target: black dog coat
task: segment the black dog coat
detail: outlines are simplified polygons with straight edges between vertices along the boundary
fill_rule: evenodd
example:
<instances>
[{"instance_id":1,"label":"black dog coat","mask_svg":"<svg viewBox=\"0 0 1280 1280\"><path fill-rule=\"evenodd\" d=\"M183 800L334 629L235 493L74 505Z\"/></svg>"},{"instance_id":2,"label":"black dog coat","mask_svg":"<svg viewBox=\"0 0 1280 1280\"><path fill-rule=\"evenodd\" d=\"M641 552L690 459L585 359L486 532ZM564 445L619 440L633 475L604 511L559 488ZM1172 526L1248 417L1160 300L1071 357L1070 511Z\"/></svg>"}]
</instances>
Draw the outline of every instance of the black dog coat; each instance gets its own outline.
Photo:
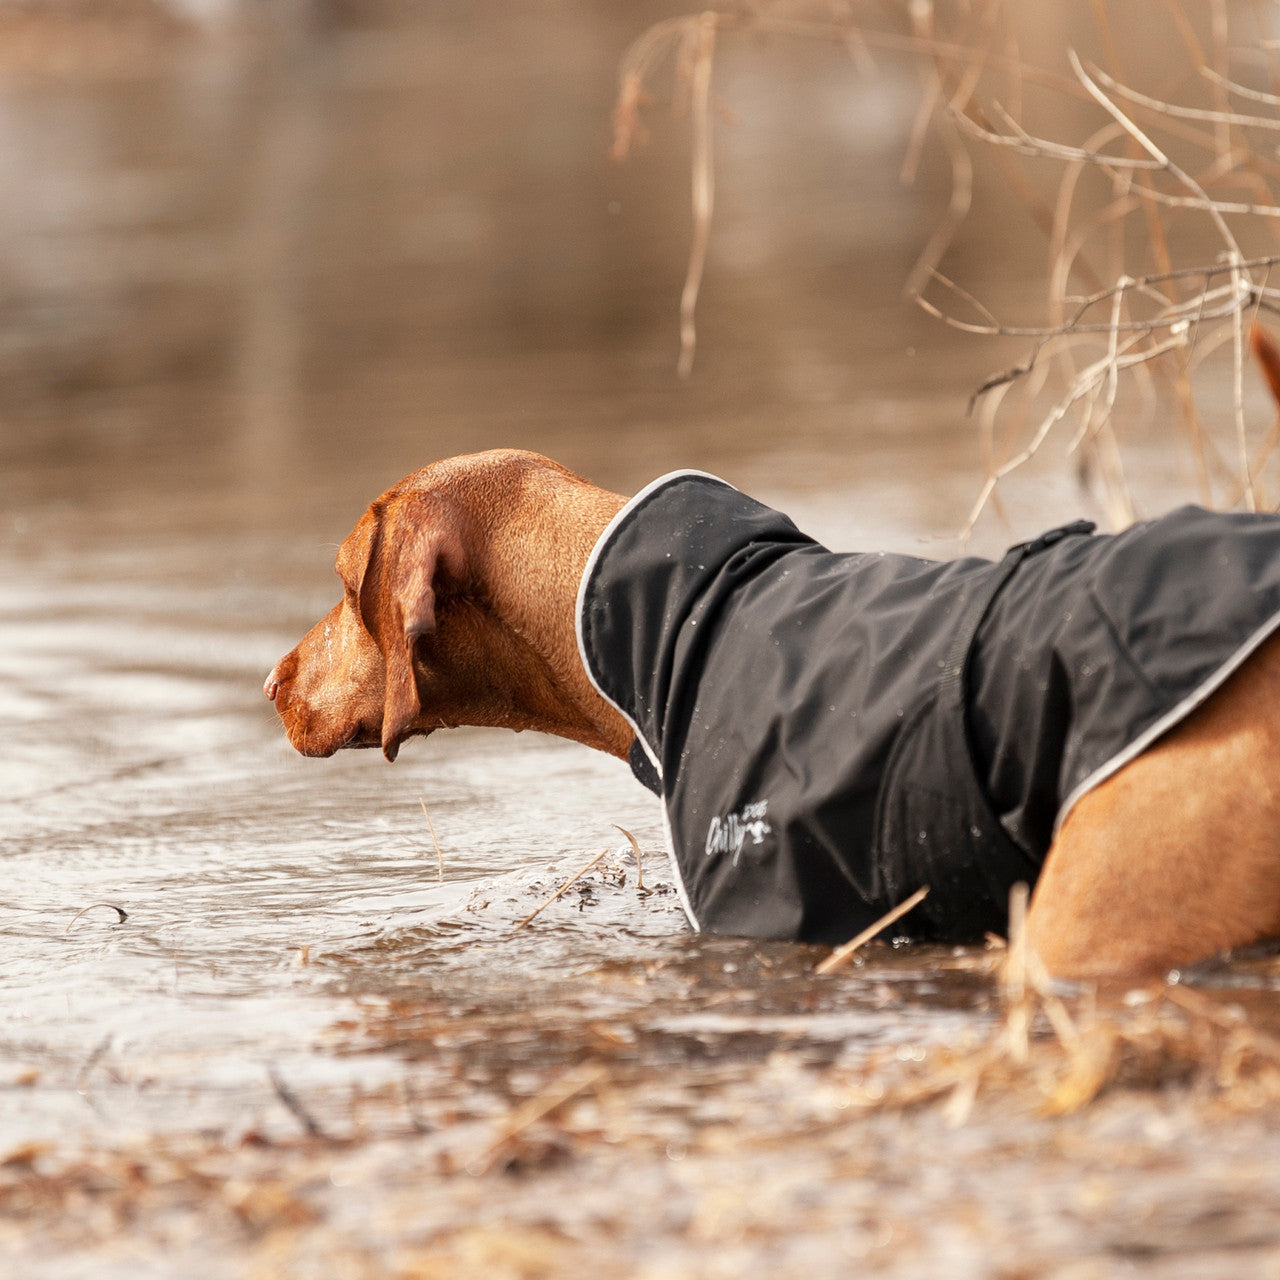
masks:
<instances>
[{"instance_id":1,"label":"black dog coat","mask_svg":"<svg viewBox=\"0 0 1280 1280\"><path fill-rule=\"evenodd\" d=\"M1215 514L1189 507L1116 536L1086 536L1093 526L1073 525L1013 549L1001 563L971 557L943 563L889 554L834 554L799 532L789 519L709 475L682 471L656 481L631 500L602 534L583 575L578 604L579 649L590 679L636 730L633 769L662 795L678 888L692 926L719 932L835 943L846 939L925 884L931 895L903 921L914 937L963 940L1006 929L1008 890L1020 880L1033 885L1057 827L1075 802L1203 702L1280 623L1280 517Z\"/></svg>"}]
</instances>

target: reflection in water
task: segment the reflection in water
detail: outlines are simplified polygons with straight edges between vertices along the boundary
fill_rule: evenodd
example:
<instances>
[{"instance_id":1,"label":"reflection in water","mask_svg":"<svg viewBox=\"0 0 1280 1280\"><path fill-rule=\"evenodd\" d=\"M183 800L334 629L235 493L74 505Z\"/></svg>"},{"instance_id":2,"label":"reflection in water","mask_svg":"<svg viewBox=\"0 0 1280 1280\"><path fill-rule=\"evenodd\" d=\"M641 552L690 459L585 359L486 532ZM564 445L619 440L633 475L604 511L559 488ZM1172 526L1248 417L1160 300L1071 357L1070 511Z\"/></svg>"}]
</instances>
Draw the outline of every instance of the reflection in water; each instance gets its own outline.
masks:
<instances>
[{"instance_id":1,"label":"reflection in water","mask_svg":"<svg viewBox=\"0 0 1280 1280\"><path fill-rule=\"evenodd\" d=\"M910 81L889 69L871 85L850 79L843 56L824 49L792 54L768 74L754 58L725 66L725 91L751 122L726 133L720 222L703 305L704 353L691 387L674 381L675 309L689 232L680 124L624 168L607 161L606 144L616 58L646 15L509 13L501 7L380 23L315 17L278 41L183 40L172 47L158 74L76 84L16 76L3 88L0 151L15 194L0 212L4 251L0 402L7 424L5 458L39 491L76 485L76 466L106 467L116 488L162 490L173 483L239 494L255 516L302 513L338 484L348 503L426 460L486 444L519 443L551 453L622 489L677 461L723 468L757 456L770 468L800 442L810 460L829 453L848 477L861 439L898 451L903 424L934 434L955 418L970 369L930 367L928 386L905 387L883 360L938 337L931 321L901 306L896 291L931 218L926 192L903 193L891 165L909 130ZM944 526L951 512L933 510L925 522Z\"/></svg>"},{"instance_id":2,"label":"reflection in water","mask_svg":"<svg viewBox=\"0 0 1280 1280\"><path fill-rule=\"evenodd\" d=\"M540 449L622 491L677 465L725 471L831 541L944 550L974 491L975 453L963 401L983 372L998 362L900 303L898 288L930 226L935 191L897 184L915 80L889 62L873 81L852 80L842 50L741 48L723 59L720 88L740 122L721 131L720 209L702 302L699 362L687 386L675 380L676 306L689 233L682 125L659 121L651 147L620 170L605 159L617 57L659 6L380 6L320 4L245 36L239 10L197 6L199 24L150 9L108 50L96 28L65 28L56 69L38 38L0 49L0 548L0 715L6 742L0 779L0 1159L26 1141L93 1148L196 1140L244 1164L199 1184L193 1229L239 1241L286 1220L304 1182L367 1275L370 1198L422 1223L404 1169L438 1196L437 1216L479 1221L465 1169L491 1165L492 1124L566 1068L607 1056L616 1086L635 1089L659 1161L631 1183L635 1135L610 1126L608 1091L591 1084L602 1144L599 1229L634 1193L656 1215L693 1133L760 1126L762 1149L739 1167L707 1146L698 1175L752 1196L742 1177L792 1178L775 1205L794 1263L813 1256L893 1257L893 1240L928 1203L949 1223L967 1193L951 1182L891 1189L937 1140L929 1120L868 1119L847 1138L841 1107L802 1073L885 1044L935 1045L987 1026L994 996L983 953L887 952L837 982L815 984L807 950L686 936L666 882L658 810L622 765L568 744L462 731L412 746L393 770L372 752L316 763L292 755L259 691L262 674L333 599L332 552L370 496L430 458L501 444ZM34 1215L133 1185L104 1165L78 1181L24 1181L34 1156L0 1165L0 1227L13 1195ZM511 927L616 832L627 826L653 855L646 898L621 857L516 935ZM748 1272L738 1205L697 1194L698 1214L654 1228ZM270 1162L310 1115L318 1132L371 1144L295 1150L287 1197ZM579 1201L552 1174L517 1212L526 1226ZM1025 503L1035 524L1075 509L1067 484L1048 480ZM968 1138L993 1155L1045 1131L988 1121ZM471 1274L550 1274L501 1261L462 1241ZM810 1181L778 1154L821 1131ZM824 1186L840 1189L828 1221L799 1223ZM565 1153L533 1145L510 1163L551 1170ZM441 884L418 798L427 800L446 855ZM1030 1167L1014 1160L997 1177L1013 1205ZM1071 1250L1060 1219L1047 1218L1038 1248ZM1262 961L1231 972L1266 991L1274 979ZM948 1257L943 1228L906 1259ZM37 1244L2 1236L32 1267ZM866 1195L890 1187L884 1222ZM618 1259L647 1257L641 1231ZM72 1214L76 1240L103 1230Z\"/></svg>"}]
</instances>

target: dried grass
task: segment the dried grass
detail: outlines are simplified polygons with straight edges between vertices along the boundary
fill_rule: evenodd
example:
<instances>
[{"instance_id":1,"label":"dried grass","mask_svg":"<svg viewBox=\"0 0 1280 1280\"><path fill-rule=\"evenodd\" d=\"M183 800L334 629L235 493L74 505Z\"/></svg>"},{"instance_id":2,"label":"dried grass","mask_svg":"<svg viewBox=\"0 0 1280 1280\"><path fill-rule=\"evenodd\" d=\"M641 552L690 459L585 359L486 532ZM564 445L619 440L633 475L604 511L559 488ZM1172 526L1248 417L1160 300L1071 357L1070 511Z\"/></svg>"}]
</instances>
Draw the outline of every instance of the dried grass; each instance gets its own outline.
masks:
<instances>
[{"instance_id":1,"label":"dried grass","mask_svg":"<svg viewBox=\"0 0 1280 1280\"><path fill-rule=\"evenodd\" d=\"M778 1037L773 1057L793 1057L806 1082L797 1086L797 1109L805 1110L804 1095L838 1094L842 1114L828 1121L804 1120L803 1130L848 1124L848 1114L936 1107L946 1125L961 1126L983 1104L1012 1115L1060 1116L1075 1113L1116 1088L1156 1093L1174 1087L1232 1111L1280 1104L1280 1038L1261 1028L1225 992L1188 986L1177 977L1134 989L1065 986L1052 981L1025 942L1027 887L1019 884L1011 895L1009 941L991 937L987 949L965 948L929 960L945 983L946 975L965 973L992 993L978 1001L964 1036L942 1042L930 1035L916 1042L907 1023L886 1047L864 1051L851 1044L833 1060L812 1057L799 1030ZM633 981L636 1005L627 1016L625 1035L614 1034L599 1019L590 989L582 988L540 1028L536 1053L527 1044L530 1014L520 1005L507 1022L489 1005L477 1013L475 1028L446 1006L397 1011L386 1024L373 1020L365 1030L371 1045L385 1040L466 1045L480 1030L490 1053L511 1034L519 1061L569 1060L586 1055L579 1067L552 1073L542 1087L497 1122L494 1135L477 1155L460 1154L461 1165L475 1172L506 1159L534 1161L550 1139L547 1131L534 1134L527 1150L518 1140L543 1121L554 1119L552 1146L589 1139L565 1104L591 1090L606 1092L618 1125L642 1143L659 1102L645 1053L636 1057L650 1018L665 1019L676 991L683 1008L708 1013L735 1005L724 1030L717 1073L699 1056L677 1068L672 1058L664 1070L675 1093L685 1090L694 1115L704 1105L707 1088L723 1089L725 1100L760 1089L761 1065L754 1051L743 1056L732 1045L778 1035L770 1028L781 998L787 1007L862 1008L889 951L864 946L924 897L919 892L823 961L777 975L787 994L771 991L772 965L729 989L683 985L662 976L666 960L654 960ZM527 923L609 855L605 850L560 886L521 922ZM772 1125L735 1135L744 1145L776 1139ZM856 958L860 967L852 973L837 971ZM612 981L607 966L596 980Z\"/></svg>"},{"instance_id":2,"label":"dried grass","mask_svg":"<svg viewBox=\"0 0 1280 1280\"><path fill-rule=\"evenodd\" d=\"M847 942L838 947L814 968L816 974L826 974L834 971L849 962L857 951L924 900L929 891L929 886L923 886Z\"/></svg>"},{"instance_id":3,"label":"dried grass","mask_svg":"<svg viewBox=\"0 0 1280 1280\"><path fill-rule=\"evenodd\" d=\"M518 932L524 928L544 910L557 900L571 887L603 860L612 851L606 848L594 857L560 886L547 898L518 922L512 932Z\"/></svg>"},{"instance_id":4,"label":"dried grass","mask_svg":"<svg viewBox=\"0 0 1280 1280\"><path fill-rule=\"evenodd\" d=\"M899 1109L937 1102L948 1125L964 1124L981 1097L1048 1116L1074 1114L1112 1088L1161 1089L1172 1085L1193 1089L1230 1107L1250 1109L1280 1101L1280 1040L1252 1026L1242 1008L1174 981L1126 991L1101 992L1091 987L1070 996L1058 991L1025 943L1026 886L1015 886L1010 912L1010 941L1000 969L1001 1016L985 1036L971 1043L933 1047L904 1059L896 1050L877 1054L858 1067L849 1101L861 1110Z\"/></svg>"},{"instance_id":5,"label":"dried grass","mask_svg":"<svg viewBox=\"0 0 1280 1280\"><path fill-rule=\"evenodd\" d=\"M849 1082L849 1102L860 1111L896 1110L937 1103L947 1124L963 1125L979 1100L1046 1116L1074 1114L1111 1089L1159 1090L1177 1086L1232 1109L1251 1109L1280 1102L1280 1042L1250 1026L1243 1013L1193 990L1168 985L1143 993L1128 1003L1098 1004L1093 997L1081 997L1073 1011L1065 1000L1032 988L1024 999L1006 1005L1003 1017L990 1036L973 1044L926 1049L918 1061L888 1050L862 1064Z\"/></svg>"},{"instance_id":6,"label":"dried grass","mask_svg":"<svg viewBox=\"0 0 1280 1280\"><path fill-rule=\"evenodd\" d=\"M437 856L438 870L438 882L442 883L444 879L444 864L443 853L439 842L424 798L420 796L419 802L427 824Z\"/></svg>"},{"instance_id":7,"label":"dried grass","mask_svg":"<svg viewBox=\"0 0 1280 1280\"><path fill-rule=\"evenodd\" d=\"M1081 4L1080 25L1104 53L1105 69L1067 50L1064 68L1028 63L1017 46L1018 8L1003 0L953 0L876 8L776 0L746 11L717 9L668 20L645 31L623 58L613 151L619 159L644 137L643 114L657 70L666 61L675 65L678 102L690 112L693 131L694 234L681 309L680 372L690 371L696 338L695 317L712 217L711 90L717 38L748 34L839 43L850 49L855 75L876 69L871 52L912 60L919 71L920 103L901 171L910 183L931 154L949 170L951 197L905 284L908 292L938 320L971 334L1033 342L1025 360L985 380L976 393L989 470L962 533L967 536L1007 478L1058 440L1081 474L1095 479L1112 525L1133 520L1137 505L1127 474L1125 456L1162 399L1170 404L1170 441L1186 447L1192 496L1210 505L1268 509L1280 500L1280 437L1270 406L1260 415L1250 396L1246 333L1261 311L1280 311L1280 291L1269 282L1280 255L1258 249L1280 241L1275 134L1280 131L1278 42L1269 36L1276 17L1255 7L1193 6L1182 0L1148 0L1149 21L1173 32L1175 53L1159 73L1159 92L1127 81L1107 7ZM1000 316L939 271L972 206L975 160L993 169L1045 234L1044 319L1027 325ZM1047 117L1066 98L1096 112L1083 137L1043 137L1023 122ZM982 234L999 238L1001 227L986 225ZM1077 107L1068 119L1088 119Z\"/></svg>"},{"instance_id":8,"label":"dried grass","mask_svg":"<svg viewBox=\"0 0 1280 1280\"><path fill-rule=\"evenodd\" d=\"M98 908L104 908L117 913L116 927L128 920L128 912L116 904L104 902L95 902L83 908L74 915L64 930L64 935L70 932L71 928L87 913Z\"/></svg>"},{"instance_id":9,"label":"dried grass","mask_svg":"<svg viewBox=\"0 0 1280 1280\"><path fill-rule=\"evenodd\" d=\"M651 890L645 886L643 876L643 863L641 847L635 836L628 830L615 823L611 825L623 835L630 844L636 864L637 872L637 894L641 897L648 896Z\"/></svg>"}]
</instances>

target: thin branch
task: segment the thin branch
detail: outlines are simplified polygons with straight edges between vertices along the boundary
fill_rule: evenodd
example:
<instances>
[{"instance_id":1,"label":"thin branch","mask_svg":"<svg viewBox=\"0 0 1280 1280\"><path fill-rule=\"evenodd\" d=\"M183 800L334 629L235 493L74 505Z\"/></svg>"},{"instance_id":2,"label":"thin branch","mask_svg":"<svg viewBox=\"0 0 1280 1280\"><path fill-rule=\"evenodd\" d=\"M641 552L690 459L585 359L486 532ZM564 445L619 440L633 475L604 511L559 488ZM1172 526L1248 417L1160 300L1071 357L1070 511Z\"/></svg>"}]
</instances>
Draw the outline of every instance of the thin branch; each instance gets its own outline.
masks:
<instances>
[{"instance_id":1,"label":"thin branch","mask_svg":"<svg viewBox=\"0 0 1280 1280\"><path fill-rule=\"evenodd\" d=\"M1208 0L1212 39L1202 43L1178 0L1163 0L1192 70L1208 85L1185 102L1127 85L1104 0L1092 2L1109 67L1103 72L1069 52L1073 80L1024 64L1001 0L968 0L956 7L911 6L909 35L855 26L850 4L836 5L830 22L790 16L768 1L755 13L702 12L656 24L634 43L623 61L617 116L617 155L640 136L646 82L661 58L675 57L679 103L692 114L694 234L681 302L681 374L691 369L696 341L695 312L705 266L712 209L711 78L717 32L758 32L841 43L864 70L873 47L927 60L901 177L914 179L930 135L942 143L951 179L950 200L905 283L925 312L964 333L1026 339L1032 344L1024 360L985 379L970 403L990 466L965 532L988 504L999 507L999 482L1034 455L1069 415L1068 456L1082 447L1116 522L1132 514L1117 420L1127 381L1136 383L1143 413L1151 417L1159 385L1172 385L1195 460L1201 501L1225 496L1254 508L1263 502L1263 465L1275 467L1280 421L1264 440L1251 439L1245 401L1246 314L1280 313L1280 293L1268 280L1280 254L1246 258L1239 248L1262 230L1280 241L1280 201L1271 195L1280 164L1248 131L1280 132L1280 120L1260 108L1280 107L1280 96L1237 84L1227 73L1259 50L1232 50L1227 0ZM1049 253L1048 324L1010 325L938 268L971 207L975 142L993 156L1004 181L1047 235ZM1108 120L1079 144L1036 136L990 95L997 80L1010 107L1021 108L1024 86L1041 86L1102 107ZM1231 429L1214 435L1202 426L1192 379L1210 358L1231 361ZM1185 210L1208 218L1224 250L1212 264L1180 266L1172 234ZM1041 159L1065 167L1050 202L1040 196L1017 157ZM937 303L920 295L931 280L945 293ZM1047 413L1039 398L1060 378ZM1234 99L1260 107L1237 109ZM1084 180L1092 172L1105 187Z\"/></svg>"},{"instance_id":2,"label":"thin branch","mask_svg":"<svg viewBox=\"0 0 1280 1280\"><path fill-rule=\"evenodd\" d=\"M922 886L906 899L890 910L853 938L836 949L815 967L814 973L827 974L844 965L857 950L923 901L929 892L929 886Z\"/></svg>"},{"instance_id":3,"label":"thin branch","mask_svg":"<svg viewBox=\"0 0 1280 1280\"><path fill-rule=\"evenodd\" d=\"M274 1092L283 1105L297 1120L309 1137L323 1139L327 1136L324 1130L294 1092L273 1067L268 1067L268 1073Z\"/></svg>"},{"instance_id":4,"label":"thin branch","mask_svg":"<svg viewBox=\"0 0 1280 1280\"><path fill-rule=\"evenodd\" d=\"M1036 455L1053 428L1083 396L1089 393L1110 366L1109 355L1087 367L1073 382L1067 393L1041 422L1028 445L988 476L961 532L962 541L968 539L998 482L1027 463ZM1118 369L1127 369L1156 358L1166 352L1186 345L1186 333L1184 329L1162 342L1136 354L1118 356L1115 362Z\"/></svg>"},{"instance_id":5,"label":"thin branch","mask_svg":"<svg viewBox=\"0 0 1280 1280\"><path fill-rule=\"evenodd\" d=\"M950 117L943 117L942 134L951 161L952 191L947 210L920 254L903 287L904 296L915 297L935 270L971 209L973 190L973 167L971 159L953 127L948 124Z\"/></svg>"},{"instance_id":6,"label":"thin branch","mask_svg":"<svg viewBox=\"0 0 1280 1280\"><path fill-rule=\"evenodd\" d=\"M991 145L1009 148L1029 157L1040 157L1068 161L1081 161L1112 166L1118 169L1127 168L1139 170L1164 171L1168 164L1149 158L1116 156L1087 151L1079 148L1032 136L1011 120L1014 130L1013 134L1000 134L979 124L966 114L955 113L956 122L964 130L976 138Z\"/></svg>"},{"instance_id":7,"label":"thin branch","mask_svg":"<svg viewBox=\"0 0 1280 1280\"><path fill-rule=\"evenodd\" d=\"M1210 197L1180 196L1147 188L1142 196L1166 207L1204 210L1224 214L1250 215L1271 218L1280 218L1280 205L1216 200ZM1106 167L1107 162L1101 161L1102 166Z\"/></svg>"},{"instance_id":8,"label":"thin branch","mask_svg":"<svg viewBox=\"0 0 1280 1280\"><path fill-rule=\"evenodd\" d=\"M476 1174L482 1175L491 1169L499 1152L536 1122L543 1119L587 1089L605 1081L608 1073L602 1064L589 1061L569 1069L543 1091L511 1111L498 1127L491 1140L468 1167Z\"/></svg>"},{"instance_id":9,"label":"thin branch","mask_svg":"<svg viewBox=\"0 0 1280 1280\"><path fill-rule=\"evenodd\" d=\"M1109 334L1113 326L1103 321L1085 323L1072 320L1053 326L981 325L960 320L947 314L927 299L917 295L916 302L928 314L957 330L981 336L1021 337L1042 339L1072 335ZM1119 322L1121 332L1144 333L1157 329L1174 327L1185 322L1194 304L1184 303L1170 307L1166 313L1146 319ZM1280 291L1270 289L1263 291L1245 284L1248 304L1258 303L1266 310L1280 310ZM1210 320L1228 317L1236 313L1240 305L1238 297L1228 289L1213 292L1226 298L1220 306L1205 311L1202 318Z\"/></svg>"},{"instance_id":10,"label":"thin branch","mask_svg":"<svg viewBox=\"0 0 1280 1280\"><path fill-rule=\"evenodd\" d=\"M710 89L716 30L714 15L706 15L697 27L692 77L691 107L693 131L692 182L693 237L685 282L680 303L680 331L681 347L677 370L682 379L691 374L696 345L695 313L705 262L714 202L714 178L712 164L712 121Z\"/></svg>"},{"instance_id":11,"label":"thin branch","mask_svg":"<svg viewBox=\"0 0 1280 1280\"><path fill-rule=\"evenodd\" d=\"M605 848L531 912L518 922L514 928L513 933L521 930L527 925L538 915L566 892L574 884L590 871L609 854L610 850Z\"/></svg>"},{"instance_id":12,"label":"thin branch","mask_svg":"<svg viewBox=\"0 0 1280 1280\"><path fill-rule=\"evenodd\" d=\"M637 894L647 896L651 891L644 886L642 855L640 846L636 838L631 832L617 824L611 824L627 839L632 849L637 869Z\"/></svg>"},{"instance_id":13,"label":"thin branch","mask_svg":"<svg viewBox=\"0 0 1280 1280\"><path fill-rule=\"evenodd\" d=\"M1269 105L1280 107L1280 95L1252 89L1227 78L1209 66L1200 66L1198 69L1200 74L1210 81L1219 85L1230 93Z\"/></svg>"},{"instance_id":14,"label":"thin branch","mask_svg":"<svg viewBox=\"0 0 1280 1280\"><path fill-rule=\"evenodd\" d=\"M68 923L64 931L64 935L68 933L74 924L88 912L100 907L117 912L118 918L115 925L123 924L128 918L128 912L116 904L104 902L96 902L89 905L77 912Z\"/></svg>"},{"instance_id":15,"label":"thin branch","mask_svg":"<svg viewBox=\"0 0 1280 1280\"><path fill-rule=\"evenodd\" d=\"M1244 126L1280 132L1280 119L1241 114L1215 109L1184 107L1151 97L1118 82L1097 67L1093 69L1094 76L1119 96L1157 112L1177 118L1207 121L1219 125L1223 124Z\"/></svg>"},{"instance_id":16,"label":"thin branch","mask_svg":"<svg viewBox=\"0 0 1280 1280\"><path fill-rule=\"evenodd\" d=\"M1239 259L1243 257L1238 244L1220 213L1211 207L1208 196L1194 179L1175 163L1123 112L1102 91L1085 69L1074 49L1068 49L1068 57L1073 69L1086 91L1109 113L1152 158L1162 161L1168 172L1180 181L1205 202L1206 209L1231 253Z\"/></svg>"},{"instance_id":17,"label":"thin branch","mask_svg":"<svg viewBox=\"0 0 1280 1280\"><path fill-rule=\"evenodd\" d=\"M423 797L419 796L420 804L429 829L438 859L438 882L443 882L444 876L444 862L442 850L436 835L433 823Z\"/></svg>"}]
</instances>

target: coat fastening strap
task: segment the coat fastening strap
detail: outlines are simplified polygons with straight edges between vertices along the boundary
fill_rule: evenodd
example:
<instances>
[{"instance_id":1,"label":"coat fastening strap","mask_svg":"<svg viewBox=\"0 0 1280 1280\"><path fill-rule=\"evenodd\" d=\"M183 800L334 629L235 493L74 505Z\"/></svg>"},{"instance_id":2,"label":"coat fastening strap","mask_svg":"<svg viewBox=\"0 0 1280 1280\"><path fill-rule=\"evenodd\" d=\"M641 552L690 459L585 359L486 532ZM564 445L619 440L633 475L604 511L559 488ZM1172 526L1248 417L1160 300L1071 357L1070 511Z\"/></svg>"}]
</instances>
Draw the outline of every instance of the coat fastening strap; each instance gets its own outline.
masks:
<instances>
[{"instance_id":1,"label":"coat fastening strap","mask_svg":"<svg viewBox=\"0 0 1280 1280\"><path fill-rule=\"evenodd\" d=\"M940 679L940 705L963 708L968 660L977 634L993 601L1023 561L1068 537L1091 535L1097 527L1092 521L1078 520L1050 530L1031 540L1016 544L1008 550L991 582L969 601L959 621Z\"/></svg>"}]
</instances>

